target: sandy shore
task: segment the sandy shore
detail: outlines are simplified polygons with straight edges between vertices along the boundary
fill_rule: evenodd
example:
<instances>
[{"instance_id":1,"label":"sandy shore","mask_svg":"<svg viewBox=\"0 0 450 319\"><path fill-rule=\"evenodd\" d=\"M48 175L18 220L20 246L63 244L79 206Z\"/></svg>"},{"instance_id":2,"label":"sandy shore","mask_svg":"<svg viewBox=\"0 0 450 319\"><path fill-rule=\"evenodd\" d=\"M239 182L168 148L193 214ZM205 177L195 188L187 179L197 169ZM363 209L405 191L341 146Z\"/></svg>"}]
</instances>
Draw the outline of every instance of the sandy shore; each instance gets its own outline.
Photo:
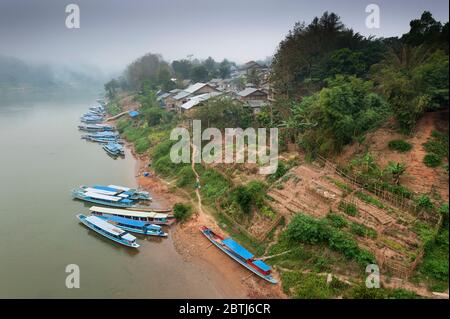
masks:
<instances>
[{"instance_id":1,"label":"sandy shore","mask_svg":"<svg viewBox=\"0 0 450 319\"><path fill-rule=\"evenodd\" d=\"M182 256L185 261L195 264L210 281L224 298L287 298L282 291L280 284L274 285L264 281L241 266L212 245L200 232L199 227L204 225L220 231L213 217L206 213L199 212L197 202L191 199L190 196L167 181L156 176L148 164L151 160L146 156L137 156L132 145L127 142L127 146L137 161L136 168L136 180L138 185L152 194L156 208L171 208L177 202L191 203L195 210L194 217L183 225L177 224L172 226L170 231L176 251ZM144 177L143 172L151 172L151 177Z\"/></svg>"}]
</instances>

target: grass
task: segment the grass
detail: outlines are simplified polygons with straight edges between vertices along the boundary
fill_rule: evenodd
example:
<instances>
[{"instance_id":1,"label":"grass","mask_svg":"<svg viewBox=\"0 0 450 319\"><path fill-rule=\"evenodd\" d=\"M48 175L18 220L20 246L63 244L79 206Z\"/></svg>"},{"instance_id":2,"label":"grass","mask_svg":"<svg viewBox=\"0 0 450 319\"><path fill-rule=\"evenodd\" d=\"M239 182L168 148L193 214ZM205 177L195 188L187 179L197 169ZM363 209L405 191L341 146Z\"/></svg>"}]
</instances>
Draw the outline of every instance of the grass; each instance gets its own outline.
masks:
<instances>
[{"instance_id":1,"label":"grass","mask_svg":"<svg viewBox=\"0 0 450 319\"><path fill-rule=\"evenodd\" d=\"M367 194L360 191L357 191L355 194L358 198L369 204L371 204L381 209L385 209L385 205L375 198Z\"/></svg>"},{"instance_id":2,"label":"grass","mask_svg":"<svg viewBox=\"0 0 450 319\"><path fill-rule=\"evenodd\" d=\"M439 132L434 130L430 139L425 143L423 145L428 154L425 155L423 161L426 166L434 168L440 166L445 158L449 159L448 158L449 152L448 146L449 140L448 133Z\"/></svg>"},{"instance_id":3,"label":"grass","mask_svg":"<svg viewBox=\"0 0 450 319\"><path fill-rule=\"evenodd\" d=\"M123 111L119 103L115 101L111 101L111 102L107 104L105 108L108 114L109 114L112 116L113 116L117 115Z\"/></svg>"},{"instance_id":4,"label":"grass","mask_svg":"<svg viewBox=\"0 0 450 319\"><path fill-rule=\"evenodd\" d=\"M410 151L412 149L412 145L409 143L403 140L391 140L388 144L389 148L396 151L401 152L401 153Z\"/></svg>"}]
</instances>

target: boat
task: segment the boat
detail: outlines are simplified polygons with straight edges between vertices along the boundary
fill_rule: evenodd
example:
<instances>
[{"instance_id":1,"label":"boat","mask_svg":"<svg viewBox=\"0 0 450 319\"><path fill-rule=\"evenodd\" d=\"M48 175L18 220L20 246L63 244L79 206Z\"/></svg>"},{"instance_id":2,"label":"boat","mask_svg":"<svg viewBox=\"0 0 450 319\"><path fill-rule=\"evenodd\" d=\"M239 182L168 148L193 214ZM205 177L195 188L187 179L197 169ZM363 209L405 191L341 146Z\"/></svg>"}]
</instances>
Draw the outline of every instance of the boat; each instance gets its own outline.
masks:
<instances>
[{"instance_id":1,"label":"boat","mask_svg":"<svg viewBox=\"0 0 450 319\"><path fill-rule=\"evenodd\" d=\"M117 196L130 199L137 200L150 200L152 199L149 193L150 192L133 189L128 187L113 185L106 185L108 186L100 185L95 185L91 186L80 186L80 188L87 192L94 192L106 195L113 196Z\"/></svg>"},{"instance_id":2,"label":"boat","mask_svg":"<svg viewBox=\"0 0 450 319\"><path fill-rule=\"evenodd\" d=\"M230 257L237 262L246 268L265 280L271 283L276 284L277 280L272 277L271 272L271 267L266 264L262 261L254 258L254 255L252 254L239 244L230 237L226 238L223 237L214 232L209 228L203 225L200 230L214 245L224 252Z\"/></svg>"},{"instance_id":3,"label":"boat","mask_svg":"<svg viewBox=\"0 0 450 319\"><path fill-rule=\"evenodd\" d=\"M165 233L159 225L151 224L145 221L135 220L123 217L116 216L112 215L102 215L98 217L108 222L113 224L122 229L126 231L136 233L150 236L167 237L169 234Z\"/></svg>"},{"instance_id":4,"label":"boat","mask_svg":"<svg viewBox=\"0 0 450 319\"><path fill-rule=\"evenodd\" d=\"M86 216L82 214L77 214L76 216L79 220L79 221L92 230L109 239L116 242L129 247L137 248L141 246L136 242L136 238L124 230L107 222L104 220L95 216Z\"/></svg>"},{"instance_id":5,"label":"boat","mask_svg":"<svg viewBox=\"0 0 450 319\"><path fill-rule=\"evenodd\" d=\"M93 206L89 209L91 214L97 216L116 216L132 220L137 220L157 225L164 225L169 226L175 223L176 219L168 214L164 213L151 212L139 211L135 211L123 209L112 208Z\"/></svg>"},{"instance_id":6,"label":"boat","mask_svg":"<svg viewBox=\"0 0 450 319\"><path fill-rule=\"evenodd\" d=\"M83 131L92 132L98 132L111 131L115 131L115 130L114 126L106 124L89 124L85 125L80 125L78 126L79 130Z\"/></svg>"},{"instance_id":7,"label":"boat","mask_svg":"<svg viewBox=\"0 0 450 319\"><path fill-rule=\"evenodd\" d=\"M101 194L97 192L86 192L81 189L73 189L72 194L73 198L88 202L109 206L118 207L128 208L133 207L138 207L135 202L136 201L126 198L117 196L113 196Z\"/></svg>"},{"instance_id":8,"label":"boat","mask_svg":"<svg viewBox=\"0 0 450 319\"><path fill-rule=\"evenodd\" d=\"M110 155L114 157L120 156L124 156L125 155L123 146L121 144L114 142L110 142L105 145L103 145L103 149Z\"/></svg>"},{"instance_id":9,"label":"boat","mask_svg":"<svg viewBox=\"0 0 450 319\"><path fill-rule=\"evenodd\" d=\"M113 137L103 138L101 137L97 138L85 136L82 136L82 139L84 139L88 141L94 142L102 144L107 144L113 142L113 143L124 144L124 143L125 142L117 137Z\"/></svg>"},{"instance_id":10,"label":"boat","mask_svg":"<svg viewBox=\"0 0 450 319\"><path fill-rule=\"evenodd\" d=\"M87 117L81 117L81 122L95 124L103 122L104 118L102 117L98 117L91 116Z\"/></svg>"},{"instance_id":11,"label":"boat","mask_svg":"<svg viewBox=\"0 0 450 319\"><path fill-rule=\"evenodd\" d=\"M118 138L119 135L118 132L108 131L104 131L102 132L96 132L87 134L86 137L95 138Z\"/></svg>"}]
</instances>

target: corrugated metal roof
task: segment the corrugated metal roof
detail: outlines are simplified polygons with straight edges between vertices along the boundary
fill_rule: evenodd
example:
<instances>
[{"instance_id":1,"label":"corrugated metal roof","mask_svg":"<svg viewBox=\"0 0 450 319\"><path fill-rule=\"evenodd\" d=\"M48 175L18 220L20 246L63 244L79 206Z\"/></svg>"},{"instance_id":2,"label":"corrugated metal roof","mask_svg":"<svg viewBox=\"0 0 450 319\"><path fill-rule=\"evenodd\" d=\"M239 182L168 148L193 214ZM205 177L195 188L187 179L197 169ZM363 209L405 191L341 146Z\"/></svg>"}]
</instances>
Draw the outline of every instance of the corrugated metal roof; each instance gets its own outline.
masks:
<instances>
[{"instance_id":1,"label":"corrugated metal roof","mask_svg":"<svg viewBox=\"0 0 450 319\"><path fill-rule=\"evenodd\" d=\"M197 105L202 102L207 100L213 97L217 96L221 94L220 92L209 92L211 93L207 93L195 96L185 103L181 105L181 109L182 108L187 110Z\"/></svg>"},{"instance_id":2,"label":"corrugated metal roof","mask_svg":"<svg viewBox=\"0 0 450 319\"><path fill-rule=\"evenodd\" d=\"M245 97L259 90L255 88L247 88L239 92L238 93L239 96Z\"/></svg>"},{"instance_id":3,"label":"corrugated metal roof","mask_svg":"<svg viewBox=\"0 0 450 319\"><path fill-rule=\"evenodd\" d=\"M189 86L189 87L184 90L185 91L192 94L193 93L194 93L205 86L206 85L208 84L199 82L194 84Z\"/></svg>"},{"instance_id":4,"label":"corrugated metal roof","mask_svg":"<svg viewBox=\"0 0 450 319\"><path fill-rule=\"evenodd\" d=\"M191 93L184 91L182 91L180 92L174 96L173 95L173 99L178 100L180 100L191 95Z\"/></svg>"}]
</instances>

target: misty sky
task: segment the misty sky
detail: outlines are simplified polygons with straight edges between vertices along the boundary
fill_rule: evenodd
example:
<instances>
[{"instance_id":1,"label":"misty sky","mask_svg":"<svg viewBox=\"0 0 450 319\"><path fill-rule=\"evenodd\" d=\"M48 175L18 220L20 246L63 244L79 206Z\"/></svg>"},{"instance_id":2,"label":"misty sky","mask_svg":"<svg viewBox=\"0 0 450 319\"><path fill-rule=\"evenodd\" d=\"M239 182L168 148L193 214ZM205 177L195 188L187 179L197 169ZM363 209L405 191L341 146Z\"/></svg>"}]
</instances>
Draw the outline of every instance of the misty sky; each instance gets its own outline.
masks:
<instances>
[{"instance_id":1,"label":"misty sky","mask_svg":"<svg viewBox=\"0 0 450 319\"><path fill-rule=\"evenodd\" d=\"M448 22L448 0L381 0L375 1L353 0L264 0L258 1L248 0L84 0L0 0L0 54L14 56L31 61L94 65L103 69L119 70L136 58L148 52L161 53L167 61L183 58L190 54L202 59L211 56L218 61L227 58L240 63L253 59L262 59L274 53L278 44L298 20L309 23L314 16L319 16L326 10L337 13L345 24L364 35L388 36L400 36L409 30L409 20L419 17L424 10L431 11L436 20ZM365 25L365 7L371 3L377 3L381 9L381 29L367 29ZM78 4L81 11L81 29L67 29L65 25L65 6L70 3Z\"/></svg>"}]
</instances>

